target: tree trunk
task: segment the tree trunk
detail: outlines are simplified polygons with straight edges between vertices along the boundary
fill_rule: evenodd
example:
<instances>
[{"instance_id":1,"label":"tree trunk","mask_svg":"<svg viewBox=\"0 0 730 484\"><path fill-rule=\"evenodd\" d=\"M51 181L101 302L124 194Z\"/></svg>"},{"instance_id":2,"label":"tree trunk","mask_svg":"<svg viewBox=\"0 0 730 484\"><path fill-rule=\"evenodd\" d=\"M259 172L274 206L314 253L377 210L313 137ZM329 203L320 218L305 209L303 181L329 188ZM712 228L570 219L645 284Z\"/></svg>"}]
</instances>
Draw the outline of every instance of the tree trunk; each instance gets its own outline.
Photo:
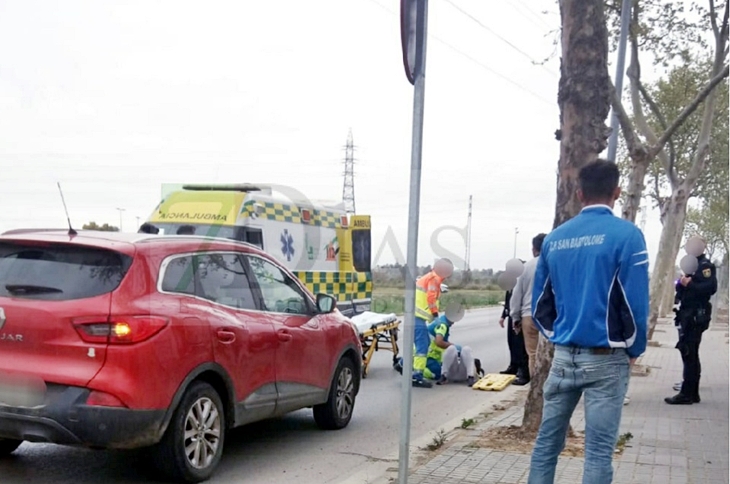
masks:
<instances>
[{"instance_id":1,"label":"tree trunk","mask_svg":"<svg viewBox=\"0 0 730 484\"><path fill-rule=\"evenodd\" d=\"M539 429L542 417L543 387L549 371L553 356L554 350L554 346L547 339L540 335L536 353L536 370L534 375L531 375L531 382L526 404L524 410L522 428L523 434L528 437L535 435Z\"/></svg>"},{"instance_id":2,"label":"tree trunk","mask_svg":"<svg viewBox=\"0 0 730 484\"><path fill-rule=\"evenodd\" d=\"M675 290L674 283L675 279L674 276L676 271L672 270L667 280L664 291L664 295L661 302L659 316L664 317L671 315L672 309L674 305Z\"/></svg>"},{"instance_id":3,"label":"tree trunk","mask_svg":"<svg viewBox=\"0 0 730 484\"><path fill-rule=\"evenodd\" d=\"M625 203L622 209L622 218L635 223L637 214L639 210L642 196L645 186L645 179L650 160L644 152L641 158L636 158L632 157L630 163L630 170L626 192Z\"/></svg>"},{"instance_id":4,"label":"tree trunk","mask_svg":"<svg viewBox=\"0 0 730 484\"><path fill-rule=\"evenodd\" d=\"M578 214L581 209L581 204L577 197L578 173L583 166L595 160L606 147L610 130L605 124L609 111L613 92L607 67L608 45L608 36L602 0L563 0L560 4L562 28L562 56L558 100L560 108L560 155L554 228ZM543 409L542 387L547 377L552 360L552 345L541 337L535 364L535 374L531 376L531 385L525 408L522 430L526 434L536 433L539 428Z\"/></svg>"},{"instance_id":5,"label":"tree trunk","mask_svg":"<svg viewBox=\"0 0 730 484\"><path fill-rule=\"evenodd\" d=\"M661 234L657 256L650 283L649 340L653 337L654 330L658 319L661 300L667 285L668 279L674 272L676 258L680 248L685 223L688 197L688 192L683 182L673 193L671 197L667 202L664 223Z\"/></svg>"}]
</instances>

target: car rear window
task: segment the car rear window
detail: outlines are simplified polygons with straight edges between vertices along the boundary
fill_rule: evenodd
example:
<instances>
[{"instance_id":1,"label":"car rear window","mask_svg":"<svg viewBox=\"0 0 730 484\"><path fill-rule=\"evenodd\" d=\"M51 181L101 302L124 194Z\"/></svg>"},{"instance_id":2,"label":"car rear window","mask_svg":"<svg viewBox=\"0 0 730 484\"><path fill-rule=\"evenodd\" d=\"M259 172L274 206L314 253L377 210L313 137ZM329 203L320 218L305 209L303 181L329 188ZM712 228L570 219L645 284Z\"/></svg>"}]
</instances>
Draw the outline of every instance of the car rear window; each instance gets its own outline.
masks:
<instances>
[{"instance_id":1,"label":"car rear window","mask_svg":"<svg viewBox=\"0 0 730 484\"><path fill-rule=\"evenodd\" d=\"M41 245L17 243L0 243L0 296L46 300L68 300L88 298L108 293L116 289L124 277L132 262L131 257L113 251L83 246L56 244Z\"/></svg>"}]
</instances>

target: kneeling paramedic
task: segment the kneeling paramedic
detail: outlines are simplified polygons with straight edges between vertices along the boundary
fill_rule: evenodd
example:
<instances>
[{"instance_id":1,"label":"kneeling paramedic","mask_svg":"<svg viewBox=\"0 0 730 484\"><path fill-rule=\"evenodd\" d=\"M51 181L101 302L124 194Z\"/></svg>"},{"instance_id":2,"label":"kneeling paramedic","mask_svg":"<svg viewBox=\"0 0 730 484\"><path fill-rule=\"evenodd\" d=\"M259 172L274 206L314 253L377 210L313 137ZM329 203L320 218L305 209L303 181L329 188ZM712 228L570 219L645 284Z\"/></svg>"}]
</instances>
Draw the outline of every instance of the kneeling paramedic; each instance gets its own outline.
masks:
<instances>
[{"instance_id":1,"label":"kneeling paramedic","mask_svg":"<svg viewBox=\"0 0 730 484\"><path fill-rule=\"evenodd\" d=\"M435 380L440 385L449 382L462 382L466 381L468 386L472 386L474 382L475 363L471 348L467 346L462 346L449 342L450 327L463 318L465 312L459 303L447 306L445 313L428 325L428 332L431 340L427 357L426 369L424 371L424 377Z\"/></svg>"}]
</instances>

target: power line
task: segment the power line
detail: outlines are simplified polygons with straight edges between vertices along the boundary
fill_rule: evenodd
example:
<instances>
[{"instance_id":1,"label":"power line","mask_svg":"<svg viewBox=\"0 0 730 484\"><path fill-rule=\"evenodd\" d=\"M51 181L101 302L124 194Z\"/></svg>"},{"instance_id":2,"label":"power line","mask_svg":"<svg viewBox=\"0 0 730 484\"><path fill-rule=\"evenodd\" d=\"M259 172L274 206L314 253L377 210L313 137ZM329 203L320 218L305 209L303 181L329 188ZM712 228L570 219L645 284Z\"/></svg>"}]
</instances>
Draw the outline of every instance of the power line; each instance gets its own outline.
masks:
<instances>
[{"instance_id":1,"label":"power line","mask_svg":"<svg viewBox=\"0 0 730 484\"><path fill-rule=\"evenodd\" d=\"M545 26L550 29L552 28L542 17L537 14L520 0L509 0L507 3L512 7L519 13L524 17L530 19L530 18L521 11L516 5L517 4L521 5L525 10L531 14L533 18L537 19L540 22Z\"/></svg>"},{"instance_id":2,"label":"power line","mask_svg":"<svg viewBox=\"0 0 730 484\"><path fill-rule=\"evenodd\" d=\"M512 48L514 50L528 59L533 65L539 65L554 78L558 77L538 61L534 59L528 54L502 36L486 25L473 15L456 4L451 0L443 0L445 1L462 14L469 18L486 31L490 33Z\"/></svg>"},{"instance_id":3,"label":"power line","mask_svg":"<svg viewBox=\"0 0 730 484\"><path fill-rule=\"evenodd\" d=\"M521 90L529 94L544 103L551 106L555 106L556 102L551 102L515 81L484 64L458 48L434 35L428 33L428 37L433 39L441 43L494 75L506 81ZM397 15L396 13L381 4L375 0L368 0L393 15Z\"/></svg>"},{"instance_id":4,"label":"power line","mask_svg":"<svg viewBox=\"0 0 730 484\"><path fill-rule=\"evenodd\" d=\"M511 84L534 97L544 103L551 106L555 106L556 102L549 101L534 92L493 69L485 64L475 59L468 54L462 51L456 47L441 39L433 35L433 39L438 41L481 67Z\"/></svg>"}]
</instances>

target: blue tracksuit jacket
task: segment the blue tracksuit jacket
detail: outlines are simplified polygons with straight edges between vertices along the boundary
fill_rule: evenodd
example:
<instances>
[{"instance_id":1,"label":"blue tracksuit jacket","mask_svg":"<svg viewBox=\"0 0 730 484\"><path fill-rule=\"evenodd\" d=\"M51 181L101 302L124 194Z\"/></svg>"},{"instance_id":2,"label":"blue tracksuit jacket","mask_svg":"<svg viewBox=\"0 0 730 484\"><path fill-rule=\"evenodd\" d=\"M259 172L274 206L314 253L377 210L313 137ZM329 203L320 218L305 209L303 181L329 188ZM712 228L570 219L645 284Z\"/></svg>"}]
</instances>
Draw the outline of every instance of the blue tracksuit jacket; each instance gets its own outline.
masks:
<instances>
[{"instance_id":1,"label":"blue tracksuit jacket","mask_svg":"<svg viewBox=\"0 0 730 484\"><path fill-rule=\"evenodd\" d=\"M533 288L533 318L543 335L555 344L581 347L626 348L630 357L639 357L646 350L649 300L648 252L642 232L633 224L615 216L608 206L588 206L577 216L557 228L545 238L536 271Z\"/></svg>"}]
</instances>

